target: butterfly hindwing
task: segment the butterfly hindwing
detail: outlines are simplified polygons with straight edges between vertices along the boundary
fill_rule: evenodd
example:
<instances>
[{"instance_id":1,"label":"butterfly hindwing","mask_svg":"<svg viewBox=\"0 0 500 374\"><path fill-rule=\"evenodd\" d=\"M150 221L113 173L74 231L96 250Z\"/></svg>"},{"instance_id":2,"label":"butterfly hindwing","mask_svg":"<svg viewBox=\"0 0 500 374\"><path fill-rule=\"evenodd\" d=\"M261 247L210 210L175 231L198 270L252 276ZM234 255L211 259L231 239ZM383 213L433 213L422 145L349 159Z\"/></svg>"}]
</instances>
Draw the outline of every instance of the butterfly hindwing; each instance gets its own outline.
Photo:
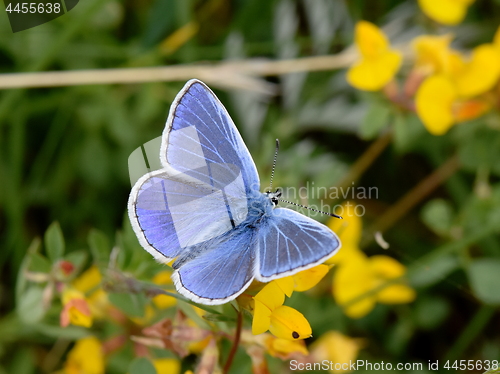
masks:
<instances>
[{"instance_id":1,"label":"butterfly hindwing","mask_svg":"<svg viewBox=\"0 0 500 374\"><path fill-rule=\"evenodd\" d=\"M327 227L314 220L299 213L286 208L275 208L271 216L258 229L258 242L257 246L259 267L256 276L257 280L265 282L301 271L312 267L324 261L333 255L340 247L340 242L337 236Z\"/></svg>"},{"instance_id":2,"label":"butterfly hindwing","mask_svg":"<svg viewBox=\"0 0 500 374\"><path fill-rule=\"evenodd\" d=\"M197 254L181 264L179 268L173 273L173 280L179 292L190 299L203 304L221 304L233 299L244 291L253 279L255 258L255 231L247 228L240 228L189 249ZM177 268L178 264L174 263L173 267Z\"/></svg>"}]
</instances>

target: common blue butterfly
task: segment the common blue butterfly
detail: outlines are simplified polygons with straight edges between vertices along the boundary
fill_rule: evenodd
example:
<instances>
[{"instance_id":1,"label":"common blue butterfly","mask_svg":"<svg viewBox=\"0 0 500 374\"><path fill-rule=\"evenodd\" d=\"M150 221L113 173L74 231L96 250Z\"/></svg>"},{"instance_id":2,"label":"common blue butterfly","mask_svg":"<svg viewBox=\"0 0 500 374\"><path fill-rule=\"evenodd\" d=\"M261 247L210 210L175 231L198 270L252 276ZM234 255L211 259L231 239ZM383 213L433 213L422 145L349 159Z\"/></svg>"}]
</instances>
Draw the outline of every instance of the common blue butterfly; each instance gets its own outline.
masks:
<instances>
[{"instance_id":1,"label":"common blue butterfly","mask_svg":"<svg viewBox=\"0 0 500 374\"><path fill-rule=\"evenodd\" d=\"M293 210L277 207L277 193L261 193L259 178L255 165L238 131L225 108L212 91L200 80L189 80L173 102L162 137L160 160L163 168L145 175L137 181L131 191L128 206L130 220L141 245L161 263L175 259L172 278L179 293L198 303L213 305L225 303L241 295L254 279L265 283L316 266L335 254L340 247L340 240L329 228Z\"/></svg>"}]
</instances>

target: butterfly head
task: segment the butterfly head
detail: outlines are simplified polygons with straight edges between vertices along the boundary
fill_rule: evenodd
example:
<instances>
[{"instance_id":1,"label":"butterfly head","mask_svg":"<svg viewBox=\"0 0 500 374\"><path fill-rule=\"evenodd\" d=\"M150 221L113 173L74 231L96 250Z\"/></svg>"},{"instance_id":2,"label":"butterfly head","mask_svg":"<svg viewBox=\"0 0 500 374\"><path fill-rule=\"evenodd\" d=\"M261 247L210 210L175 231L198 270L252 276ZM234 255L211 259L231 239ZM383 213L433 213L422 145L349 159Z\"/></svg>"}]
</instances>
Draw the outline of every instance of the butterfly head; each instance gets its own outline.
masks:
<instances>
[{"instance_id":1,"label":"butterfly head","mask_svg":"<svg viewBox=\"0 0 500 374\"><path fill-rule=\"evenodd\" d=\"M274 192L268 191L267 190L266 195L270 200L273 206L274 207L276 207L278 205L279 201L279 199L282 195L282 191L279 189L278 189Z\"/></svg>"}]
</instances>

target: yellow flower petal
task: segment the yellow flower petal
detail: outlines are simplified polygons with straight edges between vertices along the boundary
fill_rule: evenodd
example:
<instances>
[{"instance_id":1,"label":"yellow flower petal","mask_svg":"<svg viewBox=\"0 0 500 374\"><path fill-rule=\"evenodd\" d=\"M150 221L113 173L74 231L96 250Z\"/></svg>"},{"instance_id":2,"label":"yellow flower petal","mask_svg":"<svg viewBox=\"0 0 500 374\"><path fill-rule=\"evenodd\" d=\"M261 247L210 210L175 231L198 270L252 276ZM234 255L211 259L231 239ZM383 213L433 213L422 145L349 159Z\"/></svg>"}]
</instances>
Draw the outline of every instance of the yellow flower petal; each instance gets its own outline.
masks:
<instances>
[{"instance_id":1,"label":"yellow flower petal","mask_svg":"<svg viewBox=\"0 0 500 374\"><path fill-rule=\"evenodd\" d=\"M350 68L347 73L347 80L352 86L361 90L372 91L376 91L381 89L389 83L397 72L401 64L402 58L400 52L391 51L385 53L379 57L371 59L363 59Z\"/></svg>"},{"instance_id":2,"label":"yellow flower petal","mask_svg":"<svg viewBox=\"0 0 500 374\"><path fill-rule=\"evenodd\" d=\"M366 58L376 58L383 54L387 51L389 47L389 43L386 37L380 29L375 25L369 22L365 21L361 21L356 24L355 29L355 42L362 56Z\"/></svg>"},{"instance_id":3,"label":"yellow flower petal","mask_svg":"<svg viewBox=\"0 0 500 374\"><path fill-rule=\"evenodd\" d=\"M361 239L362 231L362 218L355 214L355 210L356 204L349 201L345 201L342 207L339 211L344 216L342 220L336 218L332 218L327 222L327 226L338 235L343 247L332 257L324 262L328 264L339 264L346 260L354 253L359 250L359 243Z\"/></svg>"},{"instance_id":4,"label":"yellow flower petal","mask_svg":"<svg viewBox=\"0 0 500 374\"><path fill-rule=\"evenodd\" d=\"M429 132L434 135L442 135L448 131L455 121L452 111L453 104L457 97L457 93L455 88L448 78L441 76L431 76L422 83L417 92L415 100L416 110L418 115Z\"/></svg>"},{"instance_id":5,"label":"yellow flower petal","mask_svg":"<svg viewBox=\"0 0 500 374\"><path fill-rule=\"evenodd\" d=\"M154 359L153 362L157 374L176 374L180 373L181 366L179 361L177 359L171 358L163 358L159 359Z\"/></svg>"},{"instance_id":6,"label":"yellow flower petal","mask_svg":"<svg viewBox=\"0 0 500 374\"><path fill-rule=\"evenodd\" d=\"M388 304L392 304L409 303L415 300L416 296L415 290L408 286L403 284L394 284L386 287L377 293L377 301L381 303Z\"/></svg>"},{"instance_id":7,"label":"yellow flower petal","mask_svg":"<svg viewBox=\"0 0 500 374\"><path fill-rule=\"evenodd\" d=\"M255 335L260 334L268 330L271 322L271 316L272 312L283 304L285 300L285 295L283 291L280 287L278 281L271 281L262 288L254 297L254 313L252 323L252 333ZM293 279L292 281L292 288L293 286Z\"/></svg>"},{"instance_id":8,"label":"yellow flower petal","mask_svg":"<svg viewBox=\"0 0 500 374\"><path fill-rule=\"evenodd\" d=\"M308 290L315 286L329 271L329 266L321 264L309 269L305 270L298 273L293 276L293 280L295 284L295 291L302 292Z\"/></svg>"},{"instance_id":9,"label":"yellow flower petal","mask_svg":"<svg viewBox=\"0 0 500 374\"><path fill-rule=\"evenodd\" d=\"M77 341L75 345L69 353L63 369L66 374L100 374L104 373L104 356L102 350L100 341L97 338L90 336Z\"/></svg>"},{"instance_id":10,"label":"yellow flower petal","mask_svg":"<svg viewBox=\"0 0 500 374\"><path fill-rule=\"evenodd\" d=\"M261 302L259 300L255 299L254 307L254 311L252 323L252 334L257 335L261 334L265 332L269 329L271 322L271 315L272 311L265 305Z\"/></svg>"},{"instance_id":11,"label":"yellow flower petal","mask_svg":"<svg viewBox=\"0 0 500 374\"><path fill-rule=\"evenodd\" d=\"M294 279L292 276L288 276L283 278L277 279L273 281L281 290L286 296L291 297L292 294L294 289Z\"/></svg>"},{"instance_id":12,"label":"yellow flower petal","mask_svg":"<svg viewBox=\"0 0 500 374\"><path fill-rule=\"evenodd\" d=\"M430 18L440 23L447 25L455 25L461 22L465 18L468 6L475 0L419 0L419 4L423 12Z\"/></svg>"},{"instance_id":13,"label":"yellow flower petal","mask_svg":"<svg viewBox=\"0 0 500 374\"><path fill-rule=\"evenodd\" d=\"M176 305L176 300L174 297L162 294L161 294L154 296L152 300L156 307L160 309L166 309Z\"/></svg>"},{"instance_id":14,"label":"yellow flower petal","mask_svg":"<svg viewBox=\"0 0 500 374\"><path fill-rule=\"evenodd\" d=\"M154 284L161 285L169 285L173 284L171 277L172 272L169 270L164 270L159 272L154 276L152 280Z\"/></svg>"},{"instance_id":15,"label":"yellow flower petal","mask_svg":"<svg viewBox=\"0 0 500 374\"><path fill-rule=\"evenodd\" d=\"M309 338L312 334L312 330L307 320L300 312L290 307L282 305L272 312L271 319L271 323L269 329L270 332L277 337L290 340L304 339Z\"/></svg>"},{"instance_id":16,"label":"yellow flower petal","mask_svg":"<svg viewBox=\"0 0 500 374\"><path fill-rule=\"evenodd\" d=\"M259 301L266 306L272 311L283 304L285 300L285 294L276 281L271 281L263 287L261 291L260 291L255 295L254 299Z\"/></svg>"},{"instance_id":17,"label":"yellow flower petal","mask_svg":"<svg viewBox=\"0 0 500 374\"><path fill-rule=\"evenodd\" d=\"M347 201L342 204L340 211L342 215L343 219L339 219L333 217L328 221L327 226L339 236L343 246L346 244L357 244L360 242L362 233L362 222L361 217L356 214L356 204L350 201Z\"/></svg>"},{"instance_id":18,"label":"yellow flower petal","mask_svg":"<svg viewBox=\"0 0 500 374\"><path fill-rule=\"evenodd\" d=\"M355 43L361 55L361 59L350 68L347 73L347 81L354 87L362 90L371 91L379 90L392 80L398 69L401 63L401 57L400 53L390 50L387 38L379 28L370 22L361 21L357 23L355 30Z\"/></svg>"},{"instance_id":19,"label":"yellow flower petal","mask_svg":"<svg viewBox=\"0 0 500 374\"><path fill-rule=\"evenodd\" d=\"M163 294L160 294L152 298L154 304L160 309L166 309L176 304L176 300L174 297ZM154 284L161 285L172 285L173 283L171 276L171 271L167 270L163 270L165 271L161 271L154 276L152 280Z\"/></svg>"},{"instance_id":20,"label":"yellow flower petal","mask_svg":"<svg viewBox=\"0 0 500 374\"><path fill-rule=\"evenodd\" d=\"M303 341L292 340L280 338L275 337L271 335L268 335L265 341L266 350L271 356L276 357L283 357L291 354L298 353L304 355L308 355L308 351Z\"/></svg>"},{"instance_id":21,"label":"yellow flower petal","mask_svg":"<svg viewBox=\"0 0 500 374\"><path fill-rule=\"evenodd\" d=\"M101 284L102 278L101 274L97 266L93 265L72 282L73 287L81 292L86 293L97 287Z\"/></svg>"},{"instance_id":22,"label":"yellow flower petal","mask_svg":"<svg viewBox=\"0 0 500 374\"><path fill-rule=\"evenodd\" d=\"M414 39L412 43L413 49L415 50L416 56L415 66L425 74L447 73L450 69L450 52L449 45L453 37L450 34L438 36L426 35L419 36Z\"/></svg>"},{"instance_id":23,"label":"yellow flower petal","mask_svg":"<svg viewBox=\"0 0 500 374\"><path fill-rule=\"evenodd\" d=\"M83 293L72 288L66 288L63 292L62 297L63 309L60 315L60 323L64 328L70 324L89 328L93 322L91 311L88 303L83 294Z\"/></svg>"},{"instance_id":24,"label":"yellow flower petal","mask_svg":"<svg viewBox=\"0 0 500 374\"><path fill-rule=\"evenodd\" d=\"M463 97L472 97L483 93L491 89L497 83L500 73L500 54L492 44L485 44L474 48L469 62L465 64L464 68L455 78L456 87L459 95Z\"/></svg>"},{"instance_id":25,"label":"yellow flower petal","mask_svg":"<svg viewBox=\"0 0 500 374\"><path fill-rule=\"evenodd\" d=\"M380 278L389 279L396 278L400 277L404 275L406 271L406 267L399 262L393 258L385 255L376 255L369 258L369 265L374 274Z\"/></svg>"},{"instance_id":26,"label":"yellow flower petal","mask_svg":"<svg viewBox=\"0 0 500 374\"><path fill-rule=\"evenodd\" d=\"M343 309L345 314L352 318L361 318L370 312L376 304L376 295L369 292L375 287L375 280L368 260L365 254L360 251L353 252L349 260L342 263L334 274L333 283L333 295L336 301Z\"/></svg>"},{"instance_id":27,"label":"yellow flower petal","mask_svg":"<svg viewBox=\"0 0 500 374\"><path fill-rule=\"evenodd\" d=\"M371 256L369 260L371 269L374 275L378 279L377 286L391 279L402 277L406 272L406 267L396 260L388 256L382 255ZM388 304L406 303L411 302L415 299L416 295L414 290L408 286L402 283L398 283L387 286L377 292L377 301Z\"/></svg>"},{"instance_id":28,"label":"yellow flower petal","mask_svg":"<svg viewBox=\"0 0 500 374\"><path fill-rule=\"evenodd\" d=\"M311 353L317 363L326 360L338 364L339 371L334 369L330 372L339 373L349 372L350 362L356 360L359 351L363 344L362 340L358 339L354 339L344 335L337 331L328 331L319 337L319 339L311 345ZM346 369L348 370L342 370L342 368Z\"/></svg>"}]
</instances>

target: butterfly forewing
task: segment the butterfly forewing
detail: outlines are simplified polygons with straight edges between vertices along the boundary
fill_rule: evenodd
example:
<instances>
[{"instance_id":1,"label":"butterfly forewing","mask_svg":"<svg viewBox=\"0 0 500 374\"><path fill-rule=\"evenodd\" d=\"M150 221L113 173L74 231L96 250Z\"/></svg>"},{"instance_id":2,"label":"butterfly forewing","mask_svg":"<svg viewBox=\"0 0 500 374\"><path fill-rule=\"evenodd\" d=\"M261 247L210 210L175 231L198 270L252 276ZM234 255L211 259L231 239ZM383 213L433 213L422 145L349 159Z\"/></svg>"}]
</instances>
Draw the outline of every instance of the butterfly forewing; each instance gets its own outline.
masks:
<instances>
[{"instance_id":1,"label":"butterfly forewing","mask_svg":"<svg viewBox=\"0 0 500 374\"><path fill-rule=\"evenodd\" d=\"M246 192L253 190L259 190L259 179L255 165L241 137L226 110L210 89L201 82L193 80L187 83L185 87L178 96L170 113L164 136L165 141L162 145L162 161L177 170L208 183L212 183L216 185L225 185L227 180L235 179L241 174ZM214 163L219 167L217 175L212 172Z\"/></svg>"}]
</instances>

